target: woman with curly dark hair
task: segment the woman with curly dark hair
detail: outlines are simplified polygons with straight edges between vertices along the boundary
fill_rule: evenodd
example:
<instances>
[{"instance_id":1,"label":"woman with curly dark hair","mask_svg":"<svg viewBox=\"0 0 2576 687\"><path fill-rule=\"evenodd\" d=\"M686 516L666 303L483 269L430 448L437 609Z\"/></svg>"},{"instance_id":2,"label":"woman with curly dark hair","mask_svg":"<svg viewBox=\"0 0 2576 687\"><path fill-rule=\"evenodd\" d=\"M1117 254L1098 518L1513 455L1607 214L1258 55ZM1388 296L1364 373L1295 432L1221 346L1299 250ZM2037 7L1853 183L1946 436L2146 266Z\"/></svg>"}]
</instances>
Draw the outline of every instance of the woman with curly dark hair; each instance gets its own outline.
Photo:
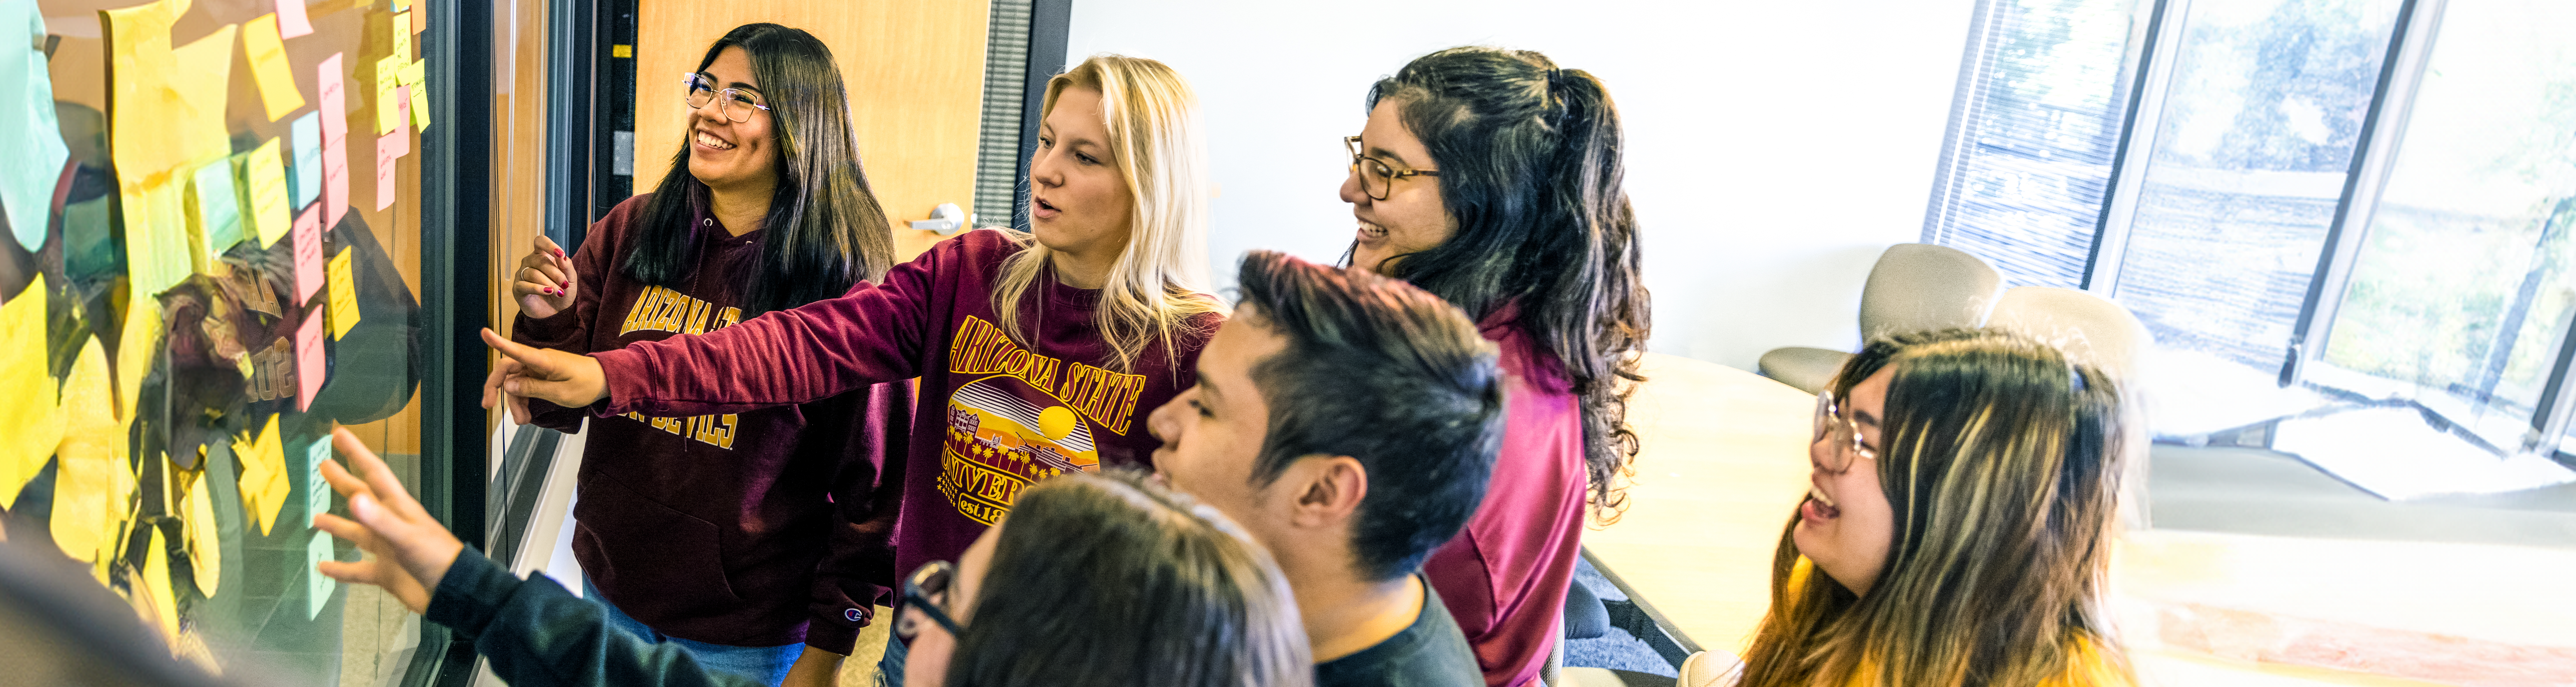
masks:
<instances>
[{"instance_id":1,"label":"woman with curly dark hair","mask_svg":"<svg viewBox=\"0 0 2576 687\"><path fill-rule=\"evenodd\" d=\"M1474 647L1489 686L1527 685L1537 676L1552 649L1587 510L1610 521L1624 504L1618 483L1638 445L1625 420L1626 400L1650 326L1634 217L1622 186L1622 135L1617 113L1602 82L1582 70L1562 69L1539 52L1463 46L1420 57L1370 88L1366 128L1349 140L1353 168L1339 195L1353 207L1359 230L1347 258L1352 266L1406 280L1464 309L1500 347L1508 384L1508 425L1484 504L1460 535L1426 561L1425 571Z\"/></svg>"}]
</instances>

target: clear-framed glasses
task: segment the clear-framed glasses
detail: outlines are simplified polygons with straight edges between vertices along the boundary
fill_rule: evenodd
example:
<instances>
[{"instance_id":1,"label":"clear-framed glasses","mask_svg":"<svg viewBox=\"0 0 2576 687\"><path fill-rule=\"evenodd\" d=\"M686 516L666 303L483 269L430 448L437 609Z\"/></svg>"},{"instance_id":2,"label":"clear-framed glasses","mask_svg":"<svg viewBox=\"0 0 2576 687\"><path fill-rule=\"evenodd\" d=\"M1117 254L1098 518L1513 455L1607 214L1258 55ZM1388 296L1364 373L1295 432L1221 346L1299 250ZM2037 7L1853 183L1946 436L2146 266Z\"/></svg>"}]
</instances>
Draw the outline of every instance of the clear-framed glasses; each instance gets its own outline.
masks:
<instances>
[{"instance_id":1,"label":"clear-framed glasses","mask_svg":"<svg viewBox=\"0 0 2576 687\"><path fill-rule=\"evenodd\" d=\"M954 565L946 561L934 561L924 565L906 578L903 584L903 602L906 606L917 609L942 627L953 636L962 637L962 628L944 609L955 573ZM898 609L896 622L893 631L907 642L919 634L921 627L907 614Z\"/></svg>"},{"instance_id":2,"label":"clear-framed glasses","mask_svg":"<svg viewBox=\"0 0 2576 687\"><path fill-rule=\"evenodd\" d=\"M1848 417L1838 405L1838 400L1830 390L1819 392L1814 418L1814 434L1811 442L1824 441L1831 437L1829 445L1836 448L1823 458L1825 470L1838 473L1848 470L1854 462L1855 457L1872 460L1877 458L1876 452L1865 445L1856 420Z\"/></svg>"},{"instance_id":3,"label":"clear-framed glasses","mask_svg":"<svg viewBox=\"0 0 2576 687\"><path fill-rule=\"evenodd\" d=\"M687 104L694 109L702 109L713 103L717 105L721 114L732 122L746 122L755 111L767 111L771 109L757 92L734 88L717 88L715 83L704 75L697 73L688 73L683 76Z\"/></svg>"},{"instance_id":4,"label":"clear-framed glasses","mask_svg":"<svg viewBox=\"0 0 2576 687\"><path fill-rule=\"evenodd\" d=\"M1361 136L1349 136L1344 139L1352 158L1352 169L1359 177L1363 191L1374 200L1385 200L1391 192L1392 183L1397 180L1415 176L1438 177L1438 172L1434 170L1397 169L1388 163L1366 156L1361 150Z\"/></svg>"}]
</instances>

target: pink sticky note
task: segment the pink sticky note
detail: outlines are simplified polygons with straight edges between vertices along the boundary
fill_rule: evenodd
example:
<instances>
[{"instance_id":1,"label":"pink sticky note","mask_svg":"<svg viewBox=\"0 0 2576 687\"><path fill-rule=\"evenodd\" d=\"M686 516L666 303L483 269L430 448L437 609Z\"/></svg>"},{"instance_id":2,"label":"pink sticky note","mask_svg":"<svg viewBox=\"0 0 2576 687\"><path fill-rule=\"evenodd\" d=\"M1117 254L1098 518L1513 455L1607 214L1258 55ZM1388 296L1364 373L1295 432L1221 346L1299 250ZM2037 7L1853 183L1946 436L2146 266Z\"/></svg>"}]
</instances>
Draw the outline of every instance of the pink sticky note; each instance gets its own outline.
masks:
<instances>
[{"instance_id":1,"label":"pink sticky note","mask_svg":"<svg viewBox=\"0 0 2576 687\"><path fill-rule=\"evenodd\" d=\"M411 93L412 87L407 84L396 87L396 104L400 120L407 122L412 118L411 113L412 102Z\"/></svg>"},{"instance_id":2,"label":"pink sticky note","mask_svg":"<svg viewBox=\"0 0 2576 687\"><path fill-rule=\"evenodd\" d=\"M281 38L292 38L311 34L313 30L309 22L304 0L276 0L277 14Z\"/></svg>"},{"instance_id":3,"label":"pink sticky note","mask_svg":"<svg viewBox=\"0 0 2576 687\"><path fill-rule=\"evenodd\" d=\"M308 208L297 219L291 230L296 296L294 303L300 307L309 301L312 295L324 285L325 275L323 267L320 208Z\"/></svg>"},{"instance_id":4,"label":"pink sticky note","mask_svg":"<svg viewBox=\"0 0 2576 687\"><path fill-rule=\"evenodd\" d=\"M298 384L297 406L299 411L308 411L316 394L327 376L325 342L324 308L316 308L311 311L297 331L295 338L296 369Z\"/></svg>"},{"instance_id":5,"label":"pink sticky note","mask_svg":"<svg viewBox=\"0 0 2576 687\"><path fill-rule=\"evenodd\" d=\"M381 211L391 207L397 195L396 174L398 159L407 152L409 132L405 130L397 130L378 138L376 148L376 209Z\"/></svg>"},{"instance_id":6,"label":"pink sticky note","mask_svg":"<svg viewBox=\"0 0 2576 687\"><path fill-rule=\"evenodd\" d=\"M347 211L349 204L349 185L345 138L347 133L345 86L341 53L335 53L319 65L320 114L323 144L322 166L325 184L323 225L336 226Z\"/></svg>"}]
</instances>

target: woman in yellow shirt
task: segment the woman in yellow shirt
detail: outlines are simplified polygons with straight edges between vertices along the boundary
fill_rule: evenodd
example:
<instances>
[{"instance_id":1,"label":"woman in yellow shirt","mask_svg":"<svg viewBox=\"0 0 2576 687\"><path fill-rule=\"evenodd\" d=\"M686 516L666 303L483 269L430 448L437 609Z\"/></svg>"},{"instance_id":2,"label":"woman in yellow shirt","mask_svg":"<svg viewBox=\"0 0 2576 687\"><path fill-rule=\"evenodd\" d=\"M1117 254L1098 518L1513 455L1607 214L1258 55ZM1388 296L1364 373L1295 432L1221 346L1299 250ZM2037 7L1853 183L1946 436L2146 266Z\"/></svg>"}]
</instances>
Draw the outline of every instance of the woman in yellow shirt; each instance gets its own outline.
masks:
<instances>
[{"instance_id":1,"label":"woman in yellow shirt","mask_svg":"<svg viewBox=\"0 0 2576 687\"><path fill-rule=\"evenodd\" d=\"M1897 336L1870 343L1819 396L1811 492L1784 533L1774 560L1772 603L1745 658L1738 684L1747 687L1878 686L2092 687L2134 685L2134 674L2108 630L2102 595L2123 464L2135 445L2120 393L2103 371L2072 361L2052 346L1998 330L1953 330Z\"/></svg>"}]
</instances>

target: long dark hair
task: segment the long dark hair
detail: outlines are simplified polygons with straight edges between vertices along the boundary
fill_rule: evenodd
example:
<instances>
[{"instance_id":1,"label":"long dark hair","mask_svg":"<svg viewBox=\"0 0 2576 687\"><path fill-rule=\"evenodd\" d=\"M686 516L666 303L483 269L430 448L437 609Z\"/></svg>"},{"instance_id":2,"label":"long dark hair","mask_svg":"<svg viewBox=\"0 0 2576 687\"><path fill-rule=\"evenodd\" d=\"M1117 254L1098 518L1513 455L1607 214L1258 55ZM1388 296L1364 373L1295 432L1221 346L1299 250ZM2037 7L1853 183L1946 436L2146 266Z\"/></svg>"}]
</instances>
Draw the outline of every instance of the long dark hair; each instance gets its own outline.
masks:
<instances>
[{"instance_id":1,"label":"long dark hair","mask_svg":"<svg viewBox=\"0 0 2576 687\"><path fill-rule=\"evenodd\" d=\"M779 153L779 180L762 228L766 230L744 301L745 317L843 295L856 281L880 279L893 262L890 227L859 163L842 77L826 45L806 31L767 22L738 26L709 47L697 69L703 72L726 47L742 47L770 107ZM646 284L678 288L696 263L703 228L689 221L695 208L710 202L710 189L688 172L689 148L685 143L642 210L636 244L621 265L627 275Z\"/></svg>"},{"instance_id":2,"label":"long dark hair","mask_svg":"<svg viewBox=\"0 0 2576 687\"><path fill-rule=\"evenodd\" d=\"M1614 519L1625 501L1617 482L1638 450L1637 437L1625 422L1628 393L1643 377L1636 368L1650 329L1649 296L1642 282L1636 223L1624 187L1620 120L1604 85L1583 70L1560 69L1542 53L1472 46L1447 49L1417 59L1370 89L1368 107L1393 98L1406 128L1424 143L1436 165L1445 208L1458 227L1454 236L1438 246L1394 260L1389 272L1457 305L1480 321L1505 306L1517 307L1517 327L1562 364L1584 409L1585 455L1593 508L1603 519Z\"/></svg>"},{"instance_id":3,"label":"long dark hair","mask_svg":"<svg viewBox=\"0 0 2576 687\"><path fill-rule=\"evenodd\" d=\"M944 679L949 687L1097 686L1156 685L1180 687L1304 687L1311 684L1312 668L1306 637L1286 579L1266 551L1216 510L1149 482L1143 473L1115 470L1102 473L1074 472L1040 482L1020 493L1005 524Z\"/></svg>"}]
</instances>

